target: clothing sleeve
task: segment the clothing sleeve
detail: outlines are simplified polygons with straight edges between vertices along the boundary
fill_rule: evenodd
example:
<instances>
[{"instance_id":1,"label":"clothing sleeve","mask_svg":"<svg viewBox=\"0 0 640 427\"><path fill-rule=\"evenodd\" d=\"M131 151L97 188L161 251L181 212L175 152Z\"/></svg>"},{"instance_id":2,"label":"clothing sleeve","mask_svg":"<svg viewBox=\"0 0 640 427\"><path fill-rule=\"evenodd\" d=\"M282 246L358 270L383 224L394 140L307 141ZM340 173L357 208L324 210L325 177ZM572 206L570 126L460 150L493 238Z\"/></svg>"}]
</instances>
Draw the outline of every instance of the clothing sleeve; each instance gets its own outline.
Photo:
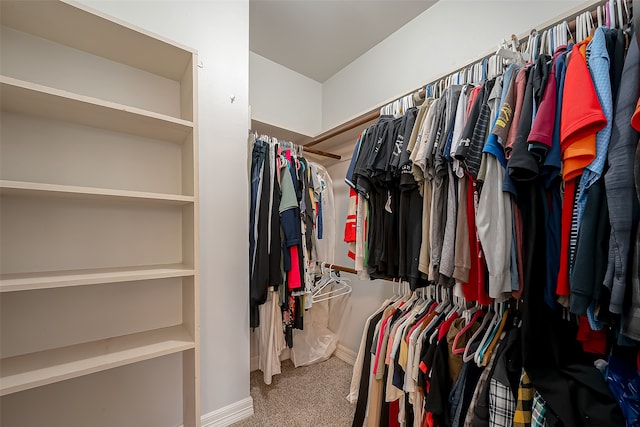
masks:
<instances>
[{"instance_id":1,"label":"clothing sleeve","mask_svg":"<svg viewBox=\"0 0 640 427\"><path fill-rule=\"evenodd\" d=\"M557 100L557 93L555 73L555 63L552 67L535 120L528 138L529 150L540 160L544 161L547 153L550 149L552 144Z\"/></svg>"},{"instance_id":2,"label":"clothing sleeve","mask_svg":"<svg viewBox=\"0 0 640 427\"><path fill-rule=\"evenodd\" d=\"M477 228L482 247L487 249L484 253L489 273L489 297L494 298L500 297L505 293L511 293L511 281L510 266L511 254L512 220L511 206L508 193L502 192L502 185L504 170L495 157L489 155L487 159L487 171L485 184L479 200L477 218Z\"/></svg>"},{"instance_id":3,"label":"clothing sleeve","mask_svg":"<svg viewBox=\"0 0 640 427\"><path fill-rule=\"evenodd\" d=\"M633 223L637 224L639 207L633 184L634 180L633 161L638 142L638 134L629 124L634 112L640 89L640 82L638 78L640 63L640 55L634 34L632 39L624 66L620 94L617 103L608 156L609 169L605 174L605 183L611 227L611 235L609 251L610 263L608 267L609 276L613 278L612 282L606 284L611 290L611 299L609 308L612 313L621 313L626 287L629 253L632 240L631 236Z\"/></svg>"}]
</instances>

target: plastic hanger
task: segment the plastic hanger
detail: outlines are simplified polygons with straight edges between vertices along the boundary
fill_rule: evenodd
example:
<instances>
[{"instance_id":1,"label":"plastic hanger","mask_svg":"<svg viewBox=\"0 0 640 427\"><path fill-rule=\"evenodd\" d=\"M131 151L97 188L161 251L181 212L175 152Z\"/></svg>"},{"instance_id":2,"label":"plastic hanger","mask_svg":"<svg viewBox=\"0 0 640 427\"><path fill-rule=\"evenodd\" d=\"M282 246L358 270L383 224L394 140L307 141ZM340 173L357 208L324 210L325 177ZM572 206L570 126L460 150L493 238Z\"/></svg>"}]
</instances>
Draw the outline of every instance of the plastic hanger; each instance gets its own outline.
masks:
<instances>
[{"instance_id":1,"label":"plastic hanger","mask_svg":"<svg viewBox=\"0 0 640 427\"><path fill-rule=\"evenodd\" d=\"M457 310L455 310L454 306L450 306L447 310L448 310L446 315L445 316L445 320L447 320L453 317L458 315ZM440 325L435 330L429 338L429 343L434 343L438 336L440 331Z\"/></svg>"},{"instance_id":2,"label":"plastic hanger","mask_svg":"<svg viewBox=\"0 0 640 427\"><path fill-rule=\"evenodd\" d=\"M582 41L582 34L583 30L582 21L582 15L577 15L575 19L576 23L576 43Z\"/></svg>"},{"instance_id":3,"label":"plastic hanger","mask_svg":"<svg viewBox=\"0 0 640 427\"><path fill-rule=\"evenodd\" d=\"M596 8L598 27L603 26L603 19L601 6L599 6Z\"/></svg>"},{"instance_id":4,"label":"plastic hanger","mask_svg":"<svg viewBox=\"0 0 640 427\"><path fill-rule=\"evenodd\" d=\"M495 68L494 63L493 56L491 56L487 59L488 63L487 67L488 71L487 75L489 79L495 77L494 74Z\"/></svg>"},{"instance_id":5,"label":"plastic hanger","mask_svg":"<svg viewBox=\"0 0 640 427\"><path fill-rule=\"evenodd\" d=\"M477 365L480 366L485 347L493 336L495 332L501 318L500 312L499 308L494 308L494 314L488 328L485 333L475 354L474 360Z\"/></svg>"},{"instance_id":6,"label":"plastic hanger","mask_svg":"<svg viewBox=\"0 0 640 427\"><path fill-rule=\"evenodd\" d=\"M470 338L467 343L464 350L463 357L463 362L468 362L474 359L475 355L477 351L470 353L470 349L472 345L480 335L485 332L485 328L489 325L491 320L493 316L490 315L490 313L485 313L484 317L480 327Z\"/></svg>"},{"instance_id":7,"label":"plastic hanger","mask_svg":"<svg viewBox=\"0 0 640 427\"><path fill-rule=\"evenodd\" d=\"M630 25L631 21L631 17L629 9L628 2L624 0L621 0L624 7L625 15L624 25L624 29L627 29Z\"/></svg>"},{"instance_id":8,"label":"plastic hanger","mask_svg":"<svg viewBox=\"0 0 640 427\"><path fill-rule=\"evenodd\" d=\"M508 315L508 311L504 303L498 303L498 310L496 311L497 317L497 321L490 329L490 333L484 336L489 338L483 341L479 347L475 359L478 366L481 366L484 355L491 343L497 335L504 318Z\"/></svg>"},{"instance_id":9,"label":"plastic hanger","mask_svg":"<svg viewBox=\"0 0 640 427\"><path fill-rule=\"evenodd\" d=\"M615 2L612 0L607 3L608 7L608 11L610 18L610 28L618 28L617 21L617 19L615 9Z\"/></svg>"},{"instance_id":10,"label":"plastic hanger","mask_svg":"<svg viewBox=\"0 0 640 427\"><path fill-rule=\"evenodd\" d=\"M618 14L617 16L617 20L620 29L624 29L626 25L625 26L625 21L623 15L623 6L622 8L623 1L621 0L615 0L616 4L616 9Z\"/></svg>"},{"instance_id":11,"label":"plastic hanger","mask_svg":"<svg viewBox=\"0 0 640 427\"><path fill-rule=\"evenodd\" d=\"M452 290L452 288L448 288L447 290L446 288L447 295L449 302L450 305L447 310L447 314L445 318L448 319L452 317L455 313L460 314L462 310L460 306L457 302L455 298L452 298L449 294Z\"/></svg>"},{"instance_id":12,"label":"plastic hanger","mask_svg":"<svg viewBox=\"0 0 640 427\"><path fill-rule=\"evenodd\" d=\"M411 296L411 293L410 293L408 288L405 289L404 285L401 281L398 282L400 298L398 299L396 307L397 308L406 304L409 300Z\"/></svg>"},{"instance_id":13,"label":"plastic hanger","mask_svg":"<svg viewBox=\"0 0 640 427\"><path fill-rule=\"evenodd\" d=\"M480 358L479 365L486 366L488 362L493 351L495 351L498 341L505 330L506 324L509 314L509 310L503 303L502 308L502 313L498 326L494 330L490 339L481 349L481 353Z\"/></svg>"},{"instance_id":14,"label":"plastic hanger","mask_svg":"<svg viewBox=\"0 0 640 427\"><path fill-rule=\"evenodd\" d=\"M523 66L526 61L525 55L520 52L514 51L503 46L498 49L496 53L499 57L506 59L508 63L514 63ZM474 82L478 82L477 80Z\"/></svg>"},{"instance_id":15,"label":"plastic hanger","mask_svg":"<svg viewBox=\"0 0 640 427\"><path fill-rule=\"evenodd\" d=\"M582 41L588 37L588 24L587 19L585 14L584 13L580 15L580 27L581 31L580 36L580 41Z\"/></svg>"},{"instance_id":16,"label":"plastic hanger","mask_svg":"<svg viewBox=\"0 0 640 427\"><path fill-rule=\"evenodd\" d=\"M586 12L585 15L585 21L587 25L587 33L589 37L592 37L594 33L596 27L595 27L593 19L591 12Z\"/></svg>"},{"instance_id":17,"label":"plastic hanger","mask_svg":"<svg viewBox=\"0 0 640 427\"><path fill-rule=\"evenodd\" d=\"M436 300L440 299L440 303L435 309L436 313L445 313L445 320L451 313L451 306L448 298L448 294L444 293L442 288L440 285L436 285L439 296ZM433 344L434 338L438 336L438 329L437 327L429 337L429 342ZM439 316L434 318L432 322L436 322ZM431 328L427 328L427 330Z\"/></svg>"},{"instance_id":18,"label":"plastic hanger","mask_svg":"<svg viewBox=\"0 0 640 427\"><path fill-rule=\"evenodd\" d=\"M391 303L395 302L395 301L398 297L395 281L392 281L392 295L389 299Z\"/></svg>"},{"instance_id":19,"label":"plastic hanger","mask_svg":"<svg viewBox=\"0 0 640 427\"><path fill-rule=\"evenodd\" d=\"M540 39L540 43L539 54L546 54L547 52L547 40L548 32L546 31L544 31L541 36Z\"/></svg>"},{"instance_id":20,"label":"plastic hanger","mask_svg":"<svg viewBox=\"0 0 640 427\"><path fill-rule=\"evenodd\" d=\"M526 46L524 51L528 53L531 53L533 49L532 44L533 46L533 41L536 30L532 30L529 35L527 39Z\"/></svg>"},{"instance_id":21,"label":"plastic hanger","mask_svg":"<svg viewBox=\"0 0 640 427\"><path fill-rule=\"evenodd\" d=\"M527 40L526 47L524 53L534 60L537 58L537 40L538 42L537 35L538 35L536 30L535 29L530 32L530 33Z\"/></svg>"},{"instance_id":22,"label":"plastic hanger","mask_svg":"<svg viewBox=\"0 0 640 427\"><path fill-rule=\"evenodd\" d=\"M463 354L465 350L465 347L457 348L457 344L460 337L466 333L476 322L484 313L478 309L467 322L463 328L457 333L452 344L452 348L451 350L453 354Z\"/></svg>"},{"instance_id":23,"label":"plastic hanger","mask_svg":"<svg viewBox=\"0 0 640 427\"><path fill-rule=\"evenodd\" d=\"M406 288L406 292L408 293L409 297L409 298L406 303L409 306L413 305L418 299L418 294L415 292L411 292L408 282L405 284Z\"/></svg>"},{"instance_id":24,"label":"plastic hanger","mask_svg":"<svg viewBox=\"0 0 640 427\"><path fill-rule=\"evenodd\" d=\"M565 36L565 45L567 45L574 40L572 39L574 38L568 23L567 21L564 21L563 24Z\"/></svg>"}]
</instances>

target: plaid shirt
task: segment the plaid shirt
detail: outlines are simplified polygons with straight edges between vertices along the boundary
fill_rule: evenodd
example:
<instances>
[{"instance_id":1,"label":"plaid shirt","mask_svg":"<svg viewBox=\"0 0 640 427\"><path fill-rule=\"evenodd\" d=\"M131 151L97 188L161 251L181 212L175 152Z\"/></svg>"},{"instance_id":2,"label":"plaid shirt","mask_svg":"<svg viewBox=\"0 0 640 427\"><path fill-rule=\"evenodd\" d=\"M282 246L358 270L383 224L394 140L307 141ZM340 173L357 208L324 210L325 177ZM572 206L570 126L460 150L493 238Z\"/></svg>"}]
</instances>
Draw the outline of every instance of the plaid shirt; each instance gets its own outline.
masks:
<instances>
[{"instance_id":1,"label":"plaid shirt","mask_svg":"<svg viewBox=\"0 0 640 427\"><path fill-rule=\"evenodd\" d=\"M467 412L463 426L466 427L472 427L474 417L474 413L481 391L486 383L488 379L491 368L495 362L497 352L493 351L489 363L485 368L480 377L477 384L469 407ZM504 331L500 337L498 343L498 347L506 335Z\"/></svg>"},{"instance_id":2,"label":"plaid shirt","mask_svg":"<svg viewBox=\"0 0 640 427\"><path fill-rule=\"evenodd\" d=\"M518 392L518 399L513 421L513 427L524 427L531 426L533 401L535 391L531 382L526 372L523 369Z\"/></svg>"},{"instance_id":3,"label":"plaid shirt","mask_svg":"<svg viewBox=\"0 0 640 427\"><path fill-rule=\"evenodd\" d=\"M489 427L511 427L513 424L514 415L516 408L516 402L510 387L511 386L503 384L494 378L492 378L490 384L489 417Z\"/></svg>"},{"instance_id":4,"label":"plaid shirt","mask_svg":"<svg viewBox=\"0 0 640 427\"><path fill-rule=\"evenodd\" d=\"M546 415L547 409L546 403L540 394L536 391L534 395L533 402L532 412L531 427L547 427Z\"/></svg>"}]
</instances>

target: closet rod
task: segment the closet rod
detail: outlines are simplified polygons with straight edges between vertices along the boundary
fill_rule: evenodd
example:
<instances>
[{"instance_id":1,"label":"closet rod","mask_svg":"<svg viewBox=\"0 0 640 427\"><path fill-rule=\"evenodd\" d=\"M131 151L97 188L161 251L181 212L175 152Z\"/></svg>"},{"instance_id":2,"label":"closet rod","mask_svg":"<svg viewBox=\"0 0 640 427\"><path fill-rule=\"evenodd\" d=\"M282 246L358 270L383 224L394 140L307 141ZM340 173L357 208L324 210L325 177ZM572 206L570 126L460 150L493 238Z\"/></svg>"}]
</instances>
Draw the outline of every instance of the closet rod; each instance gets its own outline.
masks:
<instances>
[{"instance_id":1,"label":"closet rod","mask_svg":"<svg viewBox=\"0 0 640 427\"><path fill-rule=\"evenodd\" d=\"M338 271L345 272L353 274L357 274L357 271L353 268L338 265L326 263L324 263L323 266Z\"/></svg>"},{"instance_id":2,"label":"closet rod","mask_svg":"<svg viewBox=\"0 0 640 427\"><path fill-rule=\"evenodd\" d=\"M341 156L339 155L324 151L307 147L303 145L297 145L300 147L305 151L309 153L338 160L341 160ZM280 140L279 137L278 140Z\"/></svg>"},{"instance_id":3,"label":"closet rod","mask_svg":"<svg viewBox=\"0 0 640 427\"><path fill-rule=\"evenodd\" d=\"M338 160L341 160L341 156L339 155L323 151L311 148L307 148L309 147L303 145L303 151L306 152L321 156L330 158Z\"/></svg>"},{"instance_id":4,"label":"closet rod","mask_svg":"<svg viewBox=\"0 0 640 427\"><path fill-rule=\"evenodd\" d=\"M312 139L308 143L304 144L305 149L314 146L334 137L342 134L375 119L379 118L380 114L380 107L357 117L323 133ZM607 0L599 0L588 5L576 11L568 13L564 18L560 18L549 24L542 24L541 29L535 29L539 34L552 27L567 20L571 32L575 34L576 22L576 17L590 10L593 18L597 23L597 7L606 4ZM431 82L424 85L419 90L420 98L424 98L425 92L424 88L430 84L434 85L444 78L463 70L494 55L496 52L491 52L480 57L459 68L435 78ZM521 45L527 40L533 30L517 39ZM417 89L397 98L399 99L417 91ZM632 2L625 0L628 5Z\"/></svg>"},{"instance_id":5,"label":"closet rod","mask_svg":"<svg viewBox=\"0 0 640 427\"><path fill-rule=\"evenodd\" d=\"M321 143L329 139L342 134L357 127L376 119L380 116L379 108L347 122L321 134L314 138L309 142L303 145L305 150L309 147L311 147ZM424 89L418 91L420 99L424 99L426 92ZM416 92L414 91L410 93Z\"/></svg>"},{"instance_id":6,"label":"closet rod","mask_svg":"<svg viewBox=\"0 0 640 427\"><path fill-rule=\"evenodd\" d=\"M349 267L332 264L328 263L324 263L323 266L334 270L353 274L357 274L359 272L353 268ZM398 283L398 279L395 279L391 277L385 277L383 278L379 278L379 280L383 280L390 281Z\"/></svg>"}]
</instances>

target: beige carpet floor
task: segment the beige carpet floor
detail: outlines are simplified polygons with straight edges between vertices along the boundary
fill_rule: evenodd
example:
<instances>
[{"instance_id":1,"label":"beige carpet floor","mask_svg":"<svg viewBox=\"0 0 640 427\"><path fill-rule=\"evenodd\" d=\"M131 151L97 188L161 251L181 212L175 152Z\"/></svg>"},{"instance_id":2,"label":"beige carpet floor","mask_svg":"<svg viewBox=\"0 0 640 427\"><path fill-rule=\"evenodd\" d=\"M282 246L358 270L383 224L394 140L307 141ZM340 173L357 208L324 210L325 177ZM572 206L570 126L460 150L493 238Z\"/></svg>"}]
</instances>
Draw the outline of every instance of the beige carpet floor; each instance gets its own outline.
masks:
<instances>
[{"instance_id":1,"label":"beige carpet floor","mask_svg":"<svg viewBox=\"0 0 640 427\"><path fill-rule=\"evenodd\" d=\"M306 367L295 368L290 360L282 361L282 374L274 376L271 386L264 385L262 371L252 371L250 378L251 394L254 406L254 416L235 424L234 427L344 427L351 426L355 409L346 399L351 381L352 367L335 356L326 361Z\"/></svg>"}]
</instances>

